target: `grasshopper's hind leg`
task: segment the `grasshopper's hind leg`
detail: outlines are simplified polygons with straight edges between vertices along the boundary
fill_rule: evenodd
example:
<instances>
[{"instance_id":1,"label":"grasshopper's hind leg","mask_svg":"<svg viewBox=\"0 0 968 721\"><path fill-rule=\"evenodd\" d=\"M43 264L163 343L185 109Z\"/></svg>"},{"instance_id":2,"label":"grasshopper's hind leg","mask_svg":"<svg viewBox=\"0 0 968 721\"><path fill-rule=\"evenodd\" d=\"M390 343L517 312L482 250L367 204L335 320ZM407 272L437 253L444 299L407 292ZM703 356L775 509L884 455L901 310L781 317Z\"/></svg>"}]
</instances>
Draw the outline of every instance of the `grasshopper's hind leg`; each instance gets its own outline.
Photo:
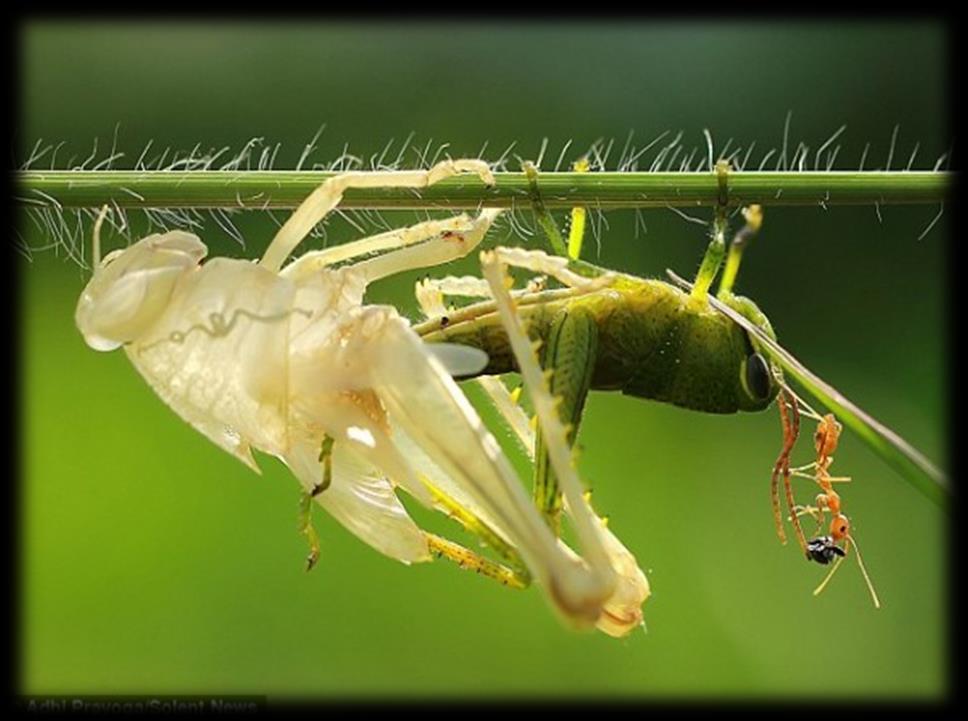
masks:
<instances>
[{"instance_id":1,"label":"grasshopper's hind leg","mask_svg":"<svg viewBox=\"0 0 968 721\"><path fill-rule=\"evenodd\" d=\"M557 607L572 621L582 625L595 623L612 592L613 580L599 573L600 563L578 557L558 541L536 511L504 453L453 379L404 320L387 309L373 308L360 321L367 330L358 340L373 339L372 350L353 343L340 351L367 368L368 384L380 398L390 420L394 443L414 470L421 464L438 467L441 480L448 481L445 491L497 531L520 556L526 567L548 592ZM425 492L431 495L430 505L437 506L425 482ZM432 471L425 476L438 481ZM381 310L382 321L375 315Z\"/></svg>"},{"instance_id":2,"label":"grasshopper's hind leg","mask_svg":"<svg viewBox=\"0 0 968 721\"><path fill-rule=\"evenodd\" d=\"M613 636L622 636L643 625L641 607L650 593L648 582L635 559L610 531L592 509L573 465L568 435L559 413L559 401L553 397L540 367L507 288L506 263L550 274L567 284L592 289L612 281L607 275L593 280L576 276L566 269L567 259L550 257L541 252L499 248L481 255L484 274L492 290L497 308L537 415L540 432L556 481L550 492L554 498L560 485L565 507L574 522L576 532L590 568L611 586L612 592L602 609L596 624L599 629Z\"/></svg>"},{"instance_id":3,"label":"grasshopper's hind leg","mask_svg":"<svg viewBox=\"0 0 968 721\"><path fill-rule=\"evenodd\" d=\"M560 421L565 424L566 439L569 446L573 444L591 381L597 343L597 326L592 316L578 305L574 305L552 318L546 343L542 347L543 367L554 369L550 381L550 393L558 399ZM533 492L536 503L555 534L560 535L561 495L554 471L549 462L545 442L541 434L536 436L528 430L524 415L503 383L494 379L480 383L536 463ZM593 281L570 272L566 259L541 252L498 247L493 252L500 261L533 271L551 275L572 288L593 290L609 282L607 275ZM451 278L438 281L425 281L417 285L417 296L425 315L440 316L446 312L443 301L444 294L483 297L494 297L487 281L474 278ZM516 293L508 291L512 299Z\"/></svg>"},{"instance_id":4,"label":"grasshopper's hind leg","mask_svg":"<svg viewBox=\"0 0 968 721\"><path fill-rule=\"evenodd\" d=\"M516 588L525 588L531 584L531 576L517 551L486 521L442 490L438 484L425 476L424 481L434 498L435 507L455 520L466 530L499 555L507 565L494 562L455 542L435 534L426 533L427 541L432 553L437 557L445 558L458 564L461 568L473 570L478 573L508 586Z\"/></svg>"},{"instance_id":5,"label":"grasshopper's hind leg","mask_svg":"<svg viewBox=\"0 0 968 721\"><path fill-rule=\"evenodd\" d=\"M549 376L549 391L557 401L559 419L564 425L566 441L571 448L574 444L594 370L598 339L597 325L590 312L576 305L557 314L551 322L546 340L541 350L542 364ZM554 469L550 461L546 441L543 434L537 433L535 448L534 498L548 523L556 534L560 534L562 495Z\"/></svg>"},{"instance_id":6,"label":"grasshopper's hind leg","mask_svg":"<svg viewBox=\"0 0 968 721\"><path fill-rule=\"evenodd\" d=\"M425 533L428 545L433 555L438 558L444 558L457 564L460 568L473 571L509 587L520 589L527 588L531 579L516 570L490 560L457 543L438 535L430 533Z\"/></svg>"},{"instance_id":7,"label":"grasshopper's hind leg","mask_svg":"<svg viewBox=\"0 0 968 721\"><path fill-rule=\"evenodd\" d=\"M575 306L561 312L552 320L546 340L540 351L543 366L550 374L549 389L553 397L559 399L559 414L561 422L565 424L566 438L569 445L574 444L594 366L597 346L597 326L589 314ZM524 163L524 170L528 179L533 212L551 247L559 255L578 261L583 243L586 213L583 207L574 207L571 212L571 227L566 248L559 228L543 202L538 185L538 170L532 163ZM534 499L555 533L560 533L561 495L554 471L550 464L545 441L541 434L537 434L533 454L535 462ZM573 165L574 172L587 172L589 168L587 158L582 158ZM572 277L557 277L567 285L576 286ZM503 259L512 262L506 254Z\"/></svg>"},{"instance_id":8,"label":"grasshopper's hind leg","mask_svg":"<svg viewBox=\"0 0 968 721\"><path fill-rule=\"evenodd\" d=\"M570 447L574 442L594 368L597 343L597 326L591 314L576 304L560 312L552 319L546 341L541 347L542 365L551 372L549 391L559 405L559 418L565 426L566 441ZM481 384L535 461L534 494L535 501L555 535L560 535L561 494L542 434L535 435L522 429L524 415L516 405L512 396L500 381ZM576 275L569 269L567 260L559 256L550 256L541 251L499 247L492 252L500 262L553 276L571 288L593 290L611 281L607 276L592 280ZM443 315L446 311L443 301L444 294L494 298L489 282L474 278L451 278L438 281L425 281L417 285L417 297L425 314L429 317ZM513 299L515 292L507 290L508 297Z\"/></svg>"},{"instance_id":9,"label":"grasshopper's hind leg","mask_svg":"<svg viewBox=\"0 0 968 721\"><path fill-rule=\"evenodd\" d=\"M577 303L572 303L553 318L541 351L546 376L550 374L548 390L557 407L557 421L563 424L564 441L569 450L574 443L590 385L597 349L597 326L594 317ZM591 292L609 284L613 279L607 274L591 279L574 274L567 259L548 255L540 251L530 251L514 248L496 248L493 252L498 261L554 277L567 286ZM546 433L536 435L534 491L535 500L552 530L559 536L562 498L556 466L552 463ZM539 413L539 424L544 422ZM577 512L572 504L572 513Z\"/></svg>"}]
</instances>

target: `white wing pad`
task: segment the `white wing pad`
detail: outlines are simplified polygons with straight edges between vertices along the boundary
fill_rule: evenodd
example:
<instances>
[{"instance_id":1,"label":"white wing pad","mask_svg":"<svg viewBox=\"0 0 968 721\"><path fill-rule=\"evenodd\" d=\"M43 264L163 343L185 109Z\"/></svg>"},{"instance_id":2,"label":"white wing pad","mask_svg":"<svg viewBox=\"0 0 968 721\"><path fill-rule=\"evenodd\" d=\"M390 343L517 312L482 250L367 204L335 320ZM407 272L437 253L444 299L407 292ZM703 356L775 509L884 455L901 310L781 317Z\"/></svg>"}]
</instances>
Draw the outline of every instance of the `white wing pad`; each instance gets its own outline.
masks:
<instances>
[{"instance_id":1,"label":"white wing pad","mask_svg":"<svg viewBox=\"0 0 968 721\"><path fill-rule=\"evenodd\" d=\"M426 348L437 358L452 377L466 377L478 375L487 366L489 359L487 353L477 348L451 343L429 343Z\"/></svg>"}]
</instances>

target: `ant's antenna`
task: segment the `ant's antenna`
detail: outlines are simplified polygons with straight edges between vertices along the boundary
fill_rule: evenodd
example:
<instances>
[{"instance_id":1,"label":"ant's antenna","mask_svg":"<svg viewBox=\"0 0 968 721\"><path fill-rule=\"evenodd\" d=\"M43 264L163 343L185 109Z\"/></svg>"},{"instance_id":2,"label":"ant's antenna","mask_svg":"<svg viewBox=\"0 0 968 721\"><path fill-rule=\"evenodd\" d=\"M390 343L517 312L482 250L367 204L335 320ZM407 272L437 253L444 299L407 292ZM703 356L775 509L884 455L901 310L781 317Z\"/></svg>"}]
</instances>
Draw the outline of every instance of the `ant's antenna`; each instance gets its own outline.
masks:
<instances>
[{"instance_id":1,"label":"ant's antenna","mask_svg":"<svg viewBox=\"0 0 968 721\"><path fill-rule=\"evenodd\" d=\"M848 540L852 543L856 552L858 563L872 598L875 608L880 608L881 606L877 595L869 575L864 564L859 548L856 541L852 536L848 536Z\"/></svg>"},{"instance_id":2,"label":"ant's antenna","mask_svg":"<svg viewBox=\"0 0 968 721\"><path fill-rule=\"evenodd\" d=\"M859 547L856 541L852 536L848 536L848 542L853 545L861 571L870 592L875 608L880 609L881 605L869 575L863 562ZM813 595L818 596L826 587L836 571L844 560L842 555L835 563L830 571L818 587L814 590Z\"/></svg>"}]
</instances>

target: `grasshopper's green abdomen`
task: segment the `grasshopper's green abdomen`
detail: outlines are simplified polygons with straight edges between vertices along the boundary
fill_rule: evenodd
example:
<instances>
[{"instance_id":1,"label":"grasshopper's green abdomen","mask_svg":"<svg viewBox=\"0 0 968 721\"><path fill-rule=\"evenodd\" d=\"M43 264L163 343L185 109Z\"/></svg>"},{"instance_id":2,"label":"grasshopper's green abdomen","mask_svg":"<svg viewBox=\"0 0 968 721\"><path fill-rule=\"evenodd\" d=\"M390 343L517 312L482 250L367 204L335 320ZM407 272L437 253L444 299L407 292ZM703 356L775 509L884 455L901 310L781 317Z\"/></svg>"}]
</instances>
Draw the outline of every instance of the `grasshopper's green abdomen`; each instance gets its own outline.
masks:
<instances>
[{"instance_id":1,"label":"grasshopper's green abdomen","mask_svg":"<svg viewBox=\"0 0 968 721\"><path fill-rule=\"evenodd\" d=\"M532 294L519 298L518 309L527 322L530 337L546 341L556 316L565 313L580 313L592 319L598 333L590 388L598 390L619 390L628 395L656 400L695 410L715 413L760 410L769 405L777 391L772 378L763 379L765 386L749 382L749 362L754 350L746 332L703 300L695 298L662 281L621 276L611 287L574 297L558 290ZM488 353L489 362L484 374L500 374L516 370L505 332L487 302L459 310L450 317L428 321L415 328L427 341L454 342L477 347ZM734 297L731 304L773 335L767 320L750 300ZM559 352L558 365L563 361Z\"/></svg>"}]
</instances>

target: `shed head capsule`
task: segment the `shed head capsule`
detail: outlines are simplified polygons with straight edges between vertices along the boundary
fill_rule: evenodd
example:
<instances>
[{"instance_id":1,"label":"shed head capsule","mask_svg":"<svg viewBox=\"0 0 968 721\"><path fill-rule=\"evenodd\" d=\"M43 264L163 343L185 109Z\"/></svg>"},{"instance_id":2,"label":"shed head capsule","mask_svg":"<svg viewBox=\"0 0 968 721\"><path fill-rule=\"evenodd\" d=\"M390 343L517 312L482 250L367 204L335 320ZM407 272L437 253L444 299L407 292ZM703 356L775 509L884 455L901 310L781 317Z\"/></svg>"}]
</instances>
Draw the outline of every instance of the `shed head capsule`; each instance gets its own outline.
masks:
<instances>
[{"instance_id":1,"label":"shed head capsule","mask_svg":"<svg viewBox=\"0 0 968 721\"><path fill-rule=\"evenodd\" d=\"M150 235L127 248L113 251L99 261L92 277L79 298L75 314L76 324L89 346L100 351L112 350L137 338L159 317L167 306L179 280L190 269L197 266L207 253L207 248L195 235L181 231L173 231L162 234Z\"/></svg>"}]
</instances>

